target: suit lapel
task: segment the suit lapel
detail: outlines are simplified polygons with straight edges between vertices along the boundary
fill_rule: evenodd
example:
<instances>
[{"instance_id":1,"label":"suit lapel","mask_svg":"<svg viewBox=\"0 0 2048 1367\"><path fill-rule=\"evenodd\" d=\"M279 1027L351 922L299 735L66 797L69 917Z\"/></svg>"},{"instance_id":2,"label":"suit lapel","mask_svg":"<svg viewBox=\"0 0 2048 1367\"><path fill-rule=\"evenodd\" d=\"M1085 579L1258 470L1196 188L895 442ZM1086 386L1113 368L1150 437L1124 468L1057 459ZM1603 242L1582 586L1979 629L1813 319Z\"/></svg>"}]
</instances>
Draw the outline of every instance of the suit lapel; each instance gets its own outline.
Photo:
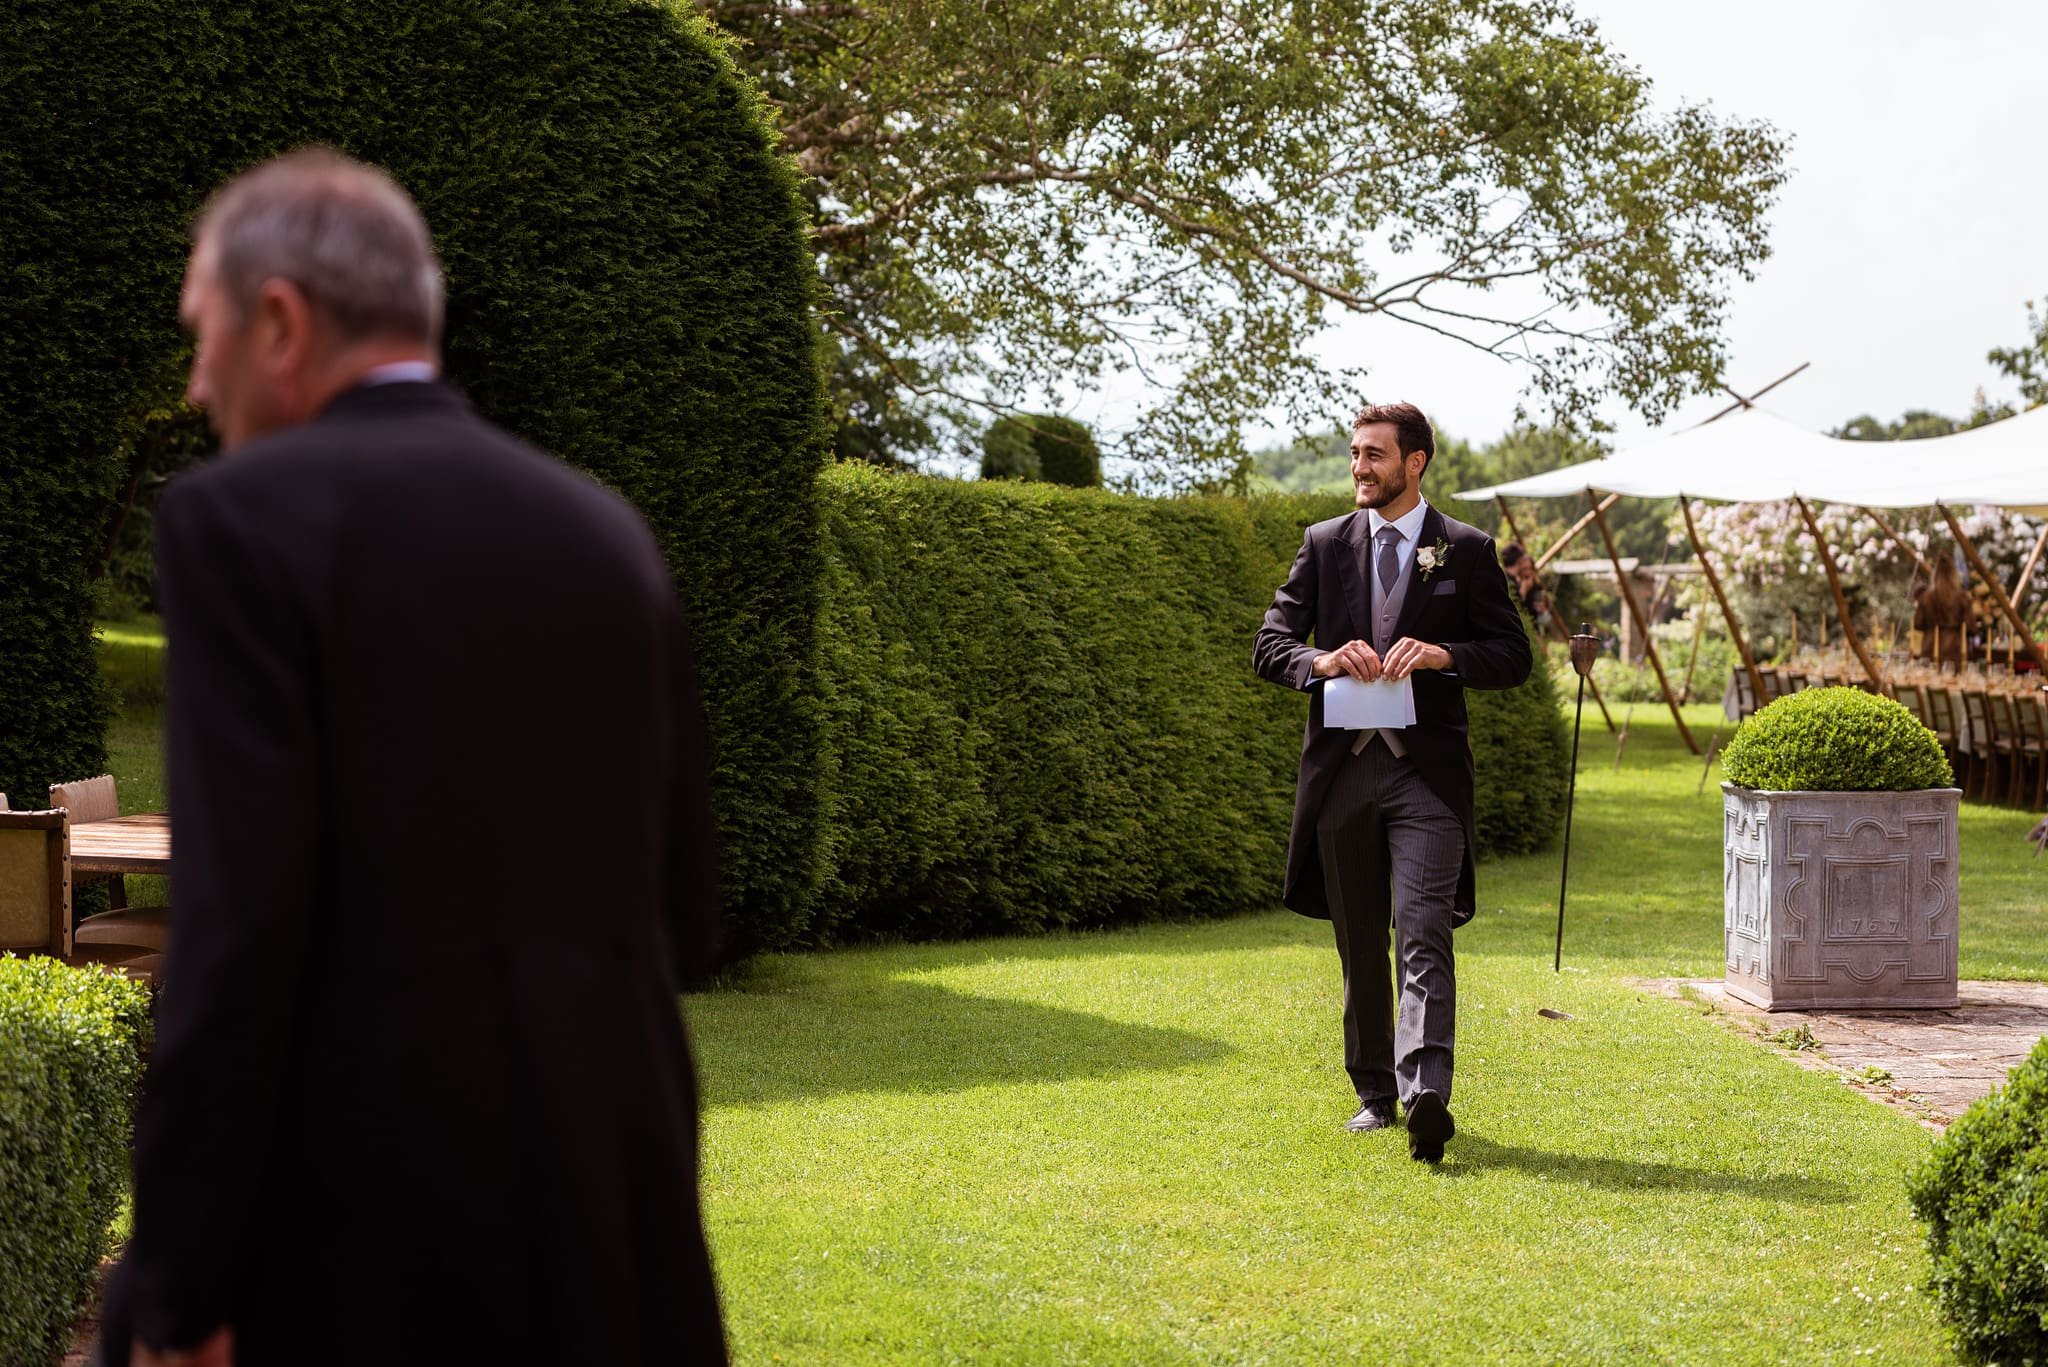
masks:
<instances>
[{"instance_id":1,"label":"suit lapel","mask_svg":"<svg viewBox=\"0 0 2048 1367\"><path fill-rule=\"evenodd\" d=\"M1444 530L1441 516L1432 504L1426 512L1420 528L1414 554L1410 557L1405 591L1393 635L1395 641L1411 634L1414 623L1434 585L1421 577L1421 552L1426 548L1434 547L1443 536ZM1436 572L1447 572L1447 565L1439 565Z\"/></svg>"},{"instance_id":2,"label":"suit lapel","mask_svg":"<svg viewBox=\"0 0 2048 1367\"><path fill-rule=\"evenodd\" d=\"M1369 564L1370 542L1367 513L1361 510L1354 513L1337 539L1346 545L1347 551L1338 557L1346 605L1351 617L1351 639L1371 640L1372 607L1373 597ZM1334 642L1326 648L1333 649L1344 642Z\"/></svg>"}]
</instances>

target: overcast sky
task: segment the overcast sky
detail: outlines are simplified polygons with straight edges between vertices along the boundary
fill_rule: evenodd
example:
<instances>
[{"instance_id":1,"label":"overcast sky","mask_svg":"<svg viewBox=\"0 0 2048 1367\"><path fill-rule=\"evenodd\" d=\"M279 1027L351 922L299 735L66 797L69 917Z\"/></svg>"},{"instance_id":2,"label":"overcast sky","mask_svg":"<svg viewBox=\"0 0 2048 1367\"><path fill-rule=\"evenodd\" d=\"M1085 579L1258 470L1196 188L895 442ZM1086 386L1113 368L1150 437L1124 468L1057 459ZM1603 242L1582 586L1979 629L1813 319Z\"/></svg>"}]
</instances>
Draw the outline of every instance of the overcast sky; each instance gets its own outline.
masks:
<instances>
[{"instance_id":1,"label":"overcast sky","mask_svg":"<svg viewBox=\"0 0 2048 1367\"><path fill-rule=\"evenodd\" d=\"M1961 415L1980 386L1995 399L2014 392L1984 359L1987 349L2024 340L2026 300L2048 301L2048 171L2042 97L2048 70L2048 0L1949 0L1933 5L1890 0L1723 0L1711 5L1654 0L1580 0L1616 48L1651 79L1659 105L1704 101L1724 115L1764 119L1792 136L1789 180L1771 217L1772 253L1753 283L1736 285L1727 322L1730 381L1754 389L1806 360L1812 367L1765 400L1781 414L1819 431L1865 411L1889 418L1915 406ZM1484 442L1511 424L1523 378L1510 366L1396 323L1354 319L1330 332L1327 354L1368 365L1372 399L1411 398L1446 431ZM1618 405L1606 414L1624 443L1647 426ZM1670 421L1686 426L1727 401L1694 399ZM1104 395L1098 416L1112 426L1121 395Z\"/></svg>"}]
</instances>

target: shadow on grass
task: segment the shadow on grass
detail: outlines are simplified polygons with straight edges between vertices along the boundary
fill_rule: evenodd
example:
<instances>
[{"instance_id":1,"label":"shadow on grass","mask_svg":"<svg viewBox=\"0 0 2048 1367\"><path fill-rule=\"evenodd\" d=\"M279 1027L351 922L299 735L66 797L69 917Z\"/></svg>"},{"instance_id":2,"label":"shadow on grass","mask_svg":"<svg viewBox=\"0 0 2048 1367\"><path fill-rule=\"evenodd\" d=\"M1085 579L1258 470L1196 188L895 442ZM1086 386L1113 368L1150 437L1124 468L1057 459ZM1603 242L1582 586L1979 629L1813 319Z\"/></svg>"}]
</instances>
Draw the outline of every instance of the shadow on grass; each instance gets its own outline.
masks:
<instances>
[{"instance_id":1,"label":"shadow on grass","mask_svg":"<svg viewBox=\"0 0 2048 1367\"><path fill-rule=\"evenodd\" d=\"M1186 1031L1114 1021L1101 1016L1038 1004L966 994L924 982L874 974L854 977L791 975L767 990L727 990L691 998L688 1013L707 1105L759 1105L861 1093L942 1093L989 1085L1048 1082L1184 1067L1233 1053L1228 1045Z\"/></svg>"},{"instance_id":2,"label":"shadow on grass","mask_svg":"<svg viewBox=\"0 0 2048 1367\"><path fill-rule=\"evenodd\" d=\"M1439 1171L1450 1177L1491 1169L1513 1169L1535 1176L1564 1180L1609 1190L1653 1192L1659 1190L1702 1192L1805 1205L1842 1204L1855 1195L1845 1183L1795 1175L1750 1176L1672 1164L1593 1157L1497 1143L1463 1130L1449 1147L1451 1162Z\"/></svg>"}]
</instances>

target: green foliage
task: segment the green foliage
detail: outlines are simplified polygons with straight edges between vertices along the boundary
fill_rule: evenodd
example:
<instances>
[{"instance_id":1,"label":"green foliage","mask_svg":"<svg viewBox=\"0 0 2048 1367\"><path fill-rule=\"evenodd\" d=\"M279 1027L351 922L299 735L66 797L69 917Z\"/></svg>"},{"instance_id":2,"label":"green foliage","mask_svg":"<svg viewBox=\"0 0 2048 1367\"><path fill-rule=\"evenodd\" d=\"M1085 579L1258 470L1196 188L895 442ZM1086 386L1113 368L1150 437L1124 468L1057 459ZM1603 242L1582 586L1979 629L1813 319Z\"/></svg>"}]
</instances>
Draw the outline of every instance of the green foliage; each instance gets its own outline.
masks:
<instances>
[{"instance_id":1,"label":"green foliage","mask_svg":"<svg viewBox=\"0 0 2048 1367\"><path fill-rule=\"evenodd\" d=\"M132 1108L149 1024L146 990L107 971L70 969L52 958L0 956L0 1270L0 1363L28 1365L49 1362L90 1293L126 1183Z\"/></svg>"},{"instance_id":2,"label":"green foliage","mask_svg":"<svg viewBox=\"0 0 2048 1367\"><path fill-rule=\"evenodd\" d=\"M1034 485L971 483L887 475L847 465L825 476L827 582L820 631L826 715L829 870L812 932L821 941L879 935L919 938L1235 912L1270 905L1278 897L1303 719L1303 699L1256 679L1247 665L1251 638L1309 523L1345 510L1341 499L1142 499ZM1546 673L1514 693L1468 695L1480 772L1480 844L1487 850L1527 849L1550 837L1561 814L1566 741Z\"/></svg>"},{"instance_id":3,"label":"green foliage","mask_svg":"<svg viewBox=\"0 0 2048 1367\"><path fill-rule=\"evenodd\" d=\"M992 424L984 437L983 458L980 471L982 479L1010 479L1030 482L1042 480L1043 474L1042 462L1029 431L1023 423L1010 418L1003 418Z\"/></svg>"},{"instance_id":4,"label":"green foliage","mask_svg":"<svg viewBox=\"0 0 2048 1367\"><path fill-rule=\"evenodd\" d=\"M422 203L450 281L446 367L484 414L580 466L637 502L657 530L696 635L712 727L729 888L747 936L771 945L793 936L816 875L815 710L811 695L818 538L814 486L824 435L804 202L754 86L732 63L731 45L683 0L374 0L351 4L264 0L224 8L165 0L19 0L0 32L12 124L0 147L0 198L10 209L0 253L0 399L10 416L0 468L0 660L0 789L22 792L102 767L106 701L95 685L87 578L146 419L178 393L185 349L175 318L187 223L210 187L265 155L318 140L387 167Z\"/></svg>"},{"instance_id":5,"label":"green foliage","mask_svg":"<svg viewBox=\"0 0 2048 1367\"><path fill-rule=\"evenodd\" d=\"M1047 413L1002 417L991 425L984 439L983 478L1007 478L1035 480L1076 488L1093 488L1102 486L1101 453L1088 427L1077 420Z\"/></svg>"},{"instance_id":6,"label":"green foliage","mask_svg":"<svg viewBox=\"0 0 2048 1367\"><path fill-rule=\"evenodd\" d=\"M1101 454L1090 428L1077 420L1056 415L1032 415L1025 420L1032 429L1032 442L1039 455L1043 479L1047 482L1074 488L1094 488L1102 486Z\"/></svg>"},{"instance_id":7,"label":"green foliage","mask_svg":"<svg viewBox=\"0 0 2048 1367\"><path fill-rule=\"evenodd\" d=\"M1467 692L1469 739L1476 767L1475 819L1477 844L1482 855L1524 854L1548 846L1560 830L1567 794L1571 753L1569 727L1560 704L1559 684L1544 650L1533 649L1535 663L1528 681L1513 690Z\"/></svg>"},{"instance_id":8,"label":"green foliage","mask_svg":"<svg viewBox=\"0 0 2048 1367\"><path fill-rule=\"evenodd\" d=\"M1934 1145L1925 1162L1909 1176L1907 1190L1915 1213L1926 1223L1932 1275L1929 1288L1967 1353L1980 1360L2011 1363L2048 1361L2048 1039L2043 1039L2010 1075L2005 1087L1973 1105Z\"/></svg>"},{"instance_id":9,"label":"green foliage","mask_svg":"<svg viewBox=\"0 0 2048 1367\"><path fill-rule=\"evenodd\" d=\"M1349 311L1448 331L1521 366L1555 407L1584 412L1611 392L1652 416L1718 379L1727 288L1766 255L1765 218L1783 177L1784 142L1773 130L1695 105L1658 108L1646 77L1565 3L1506 0L1200 0L1072 0L1031 6L968 0L886 0L820 9L742 0L701 0L781 109L786 139L816 183L817 244L844 355L911 404L967 425L978 401L1034 391L1069 397L1133 368L1161 378L1124 451L1204 483L1209 467L1234 464L1244 421L1279 404L1302 430L1355 403L1358 373L1331 370L1316 341L1332 314Z\"/></svg>"},{"instance_id":10,"label":"green foliage","mask_svg":"<svg viewBox=\"0 0 2048 1367\"><path fill-rule=\"evenodd\" d=\"M2048 310L2037 309L2033 300L2027 302L2029 338L2023 345L2009 348L1993 348L1986 357L2006 376L2019 382L2022 403L2028 409L2048 402Z\"/></svg>"},{"instance_id":11,"label":"green foliage","mask_svg":"<svg viewBox=\"0 0 2048 1367\"><path fill-rule=\"evenodd\" d=\"M1844 687L1805 690L1779 698L1746 720L1723 752L1722 763L1729 781L1752 789L1786 791L1905 791L1953 786L1953 772L1937 738L1907 709L1896 701Z\"/></svg>"}]
</instances>

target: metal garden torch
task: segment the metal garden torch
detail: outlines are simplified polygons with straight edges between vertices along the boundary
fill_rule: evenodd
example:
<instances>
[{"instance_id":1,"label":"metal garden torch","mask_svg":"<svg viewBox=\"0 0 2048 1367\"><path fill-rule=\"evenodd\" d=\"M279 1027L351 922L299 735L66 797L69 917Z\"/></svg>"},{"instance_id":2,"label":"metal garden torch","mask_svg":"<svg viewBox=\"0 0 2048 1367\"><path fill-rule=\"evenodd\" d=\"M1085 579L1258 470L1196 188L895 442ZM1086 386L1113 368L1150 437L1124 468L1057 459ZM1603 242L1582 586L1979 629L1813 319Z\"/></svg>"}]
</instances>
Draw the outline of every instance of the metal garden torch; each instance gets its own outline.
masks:
<instances>
[{"instance_id":1,"label":"metal garden torch","mask_svg":"<svg viewBox=\"0 0 2048 1367\"><path fill-rule=\"evenodd\" d=\"M1573 747L1561 870L1554 972L1561 972L1561 956L1572 825L1572 815L1575 798L1577 765L1586 681L1603 646L1591 623L1582 623L1580 630L1569 639L1570 659L1579 679L1574 724Z\"/></svg>"}]
</instances>

